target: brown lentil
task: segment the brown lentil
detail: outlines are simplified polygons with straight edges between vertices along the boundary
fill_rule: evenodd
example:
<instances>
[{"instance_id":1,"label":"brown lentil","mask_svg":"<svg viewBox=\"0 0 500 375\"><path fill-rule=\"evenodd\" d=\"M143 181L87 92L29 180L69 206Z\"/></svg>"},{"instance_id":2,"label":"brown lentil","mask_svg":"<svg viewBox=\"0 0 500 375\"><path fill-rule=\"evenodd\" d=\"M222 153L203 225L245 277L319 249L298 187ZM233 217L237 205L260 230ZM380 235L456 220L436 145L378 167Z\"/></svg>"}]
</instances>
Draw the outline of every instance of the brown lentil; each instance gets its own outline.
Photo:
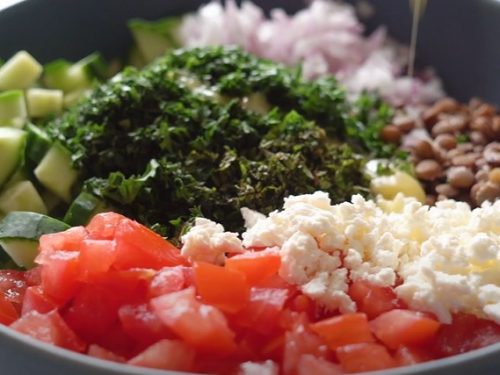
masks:
<instances>
[{"instance_id":1,"label":"brown lentil","mask_svg":"<svg viewBox=\"0 0 500 375\"><path fill-rule=\"evenodd\" d=\"M478 160L481 156L480 154L476 153L464 153L464 154L453 157L451 161L451 164L455 166L464 166L469 168L473 168L475 165L476 160Z\"/></svg>"},{"instance_id":2,"label":"brown lentil","mask_svg":"<svg viewBox=\"0 0 500 375\"><path fill-rule=\"evenodd\" d=\"M442 168L440 164L436 161L431 159L427 159L419 162L416 167L415 171L418 178L427 181L432 181L438 179L442 174Z\"/></svg>"},{"instance_id":3,"label":"brown lentil","mask_svg":"<svg viewBox=\"0 0 500 375\"><path fill-rule=\"evenodd\" d=\"M463 188L468 188L472 186L475 182L475 176L471 169L463 166L459 166L455 167L451 167L447 172L447 180L451 187L458 188L458 189Z\"/></svg>"},{"instance_id":4,"label":"brown lentil","mask_svg":"<svg viewBox=\"0 0 500 375\"><path fill-rule=\"evenodd\" d=\"M472 197L474 201L479 207L483 202L488 201L493 201L500 197L500 185L489 181L484 183L478 183L479 187L474 191L473 197ZM471 192L472 194L472 189Z\"/></svg>"},{"instance_id":5,"label":"brown lentil","mask_svg":"<svg viewBox=\"0 0 500 375\"><path fill-rule=\"evenodd\" d=\"M421 159L429 159L434 158L435 155L434 148L431 142L427 140L423 139L415 143L414 147L415 155Z\"/></svg>"},{"instance_id":6,"label":"brown lentil","mask_svg":"<svg viewBox=\"0 0 500 375\"><path fill-rule=\"evenodd\" d=\"M453 186L449 184L440 184L436 186L435 190L438 195L442 195L448 197L448 198L452 198L458 195L460 191Z\"/></svg>"},{"instance_id":7,"label":"brown lentil","mask_svg":"<svg viewBox=\"0 0 500 375\"><path fill-rule=\"evenodd\" d=\"M394 125L403 133L407 133L414 129L416 125L414 119L413 119L409 116L403 116L399 115L401 116L396 116L393 120L393 125Z\"/></svg>"},{"instance_id":8,"label":"brown lentil","mask_svg":"<svg viewBox=\"0 0 500 375\"><path fill-rule=\"evenodd\" d=\"M396 143L396 144L400 142L402 135L401 131L399 130L397 126L393 125L387 125L382 129L381 134L381 138L385 141L389 143Z\"/></svg>"},{"instance_id":9,"label":"brown lentil","mask_svg":"<svg viewBox=\"0 0 500 375\"><path fill-rule=\"evenodd\" d=\"M500 184L500 167L499 169L498 167L493 169L489 172L488 177L489 181L496 184Z\"/></svg>"},{"instance_id":10,"label":"brown lentil","mask_svg":"<svg viewBox=\"0 0 500 375\"><path fill-rule=\"evenodd\" d=\"M457 145L456 137L452 135L448 134L441 134L436 137L435 141L438 146L446 150L450 150L456 147Z\"/></svg>"}]
</instances>

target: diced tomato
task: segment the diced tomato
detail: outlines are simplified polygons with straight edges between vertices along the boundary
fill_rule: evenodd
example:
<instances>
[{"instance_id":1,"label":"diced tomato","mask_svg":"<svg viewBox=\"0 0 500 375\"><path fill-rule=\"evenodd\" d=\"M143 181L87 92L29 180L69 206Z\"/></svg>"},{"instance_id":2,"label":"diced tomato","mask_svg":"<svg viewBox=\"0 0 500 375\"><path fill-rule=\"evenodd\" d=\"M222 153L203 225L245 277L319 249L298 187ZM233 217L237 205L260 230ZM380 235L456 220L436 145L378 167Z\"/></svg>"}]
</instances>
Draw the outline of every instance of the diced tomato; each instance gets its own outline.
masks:
<instances>
[{"instance_id":1,"label":"diced tomato","mask_svg":"<svg viewBox=\"0 0 500 375\"><path fill-rule=\"evenodd\" d=\"M0 293L3 293L6 300L12 303L16 306L21 305L25 291L27 286L24 274L22 271L6 270L0 270Z\"/></svg>"},{"instance_id":2,"label":"diced tomato","mask_svg":"<svg viewBox=\"0 0 500 375\"><path fill-rule=\"evenodd\" d=\"M341 347L336 350L337 357L343 370L349 373L364 372L388 369L398 366L396 362L391 356L386 348L380 344L370 343L359 343Z\"/></svg>"},{"instance_id":3,"label":"diced tomato","mask_svg":"<svg viewBox=\"0 0 500 375\"><path fill-rule=\"evenodd\" d=\"M264 362L245 362L240 365L237 374L240 375L279 375L279 368L277 364L270 360L268 360Z\"/></svg>"},{"instance_id":4,"label":"diced tomato","mask_svg":"<svg viewBox=\"0 0 500 375\"><path fill-rule=\"evenodd\" d=\"M133 269L121 271L111 270L106 273L96 277L92 284L107 289L115 294L116 297L124 304L141 303L145 301L150 282L156 273L155 270L150 269L136 268L138 269Z\"/></svg>"},{"instance_id":5,"label":"diced tomato","mask_svg":"<svg viewBox=\"0 0 500 375\"><path fill-rule=\"evenodd\" d=\"M188 267L177 266L175 267L166 267L160 270L152 279L149 285L148 297L152 298L157 297L161 295L166 294L173 292L179 291L187 287L186 273L185 269Z\"/></svg>"},{"instance_id":6,"label":"diced tomato","mask_svg":"<svg viewBox=\"0 0 500 375\"><path fill-rule=\"evenodd\" d=\"M12 323L19 318L19 314L17 310L14 306L12 302L11 302L6 298L4 293L0 291L0 324L8 325Z\"/></svg>"},{"instance_id":7,"label":"diced tomato","mask_svg":"<svg viewBox=\"0 0 500 375\"><path fill-rule=\"evenodd\" d=\"M112 212L107 212L95 215L86 227L90 238L97 240L112 240L114 237L116 228L122 220L128 220L125 216Z\"/></svg>"},{"instance_id":8,"label":"diced tomato","mask_svg":"<svg viewBox=\"0 0 500 375\"><path fill-rule=\"evenodd\" d=\"M85 285L77 294L63 315L69 326L81 337L89 342L95 342L113 328L118 319L118 311L120 304L119 297L114 293L108 289L93 285Z\"/></svg>"},{"instance_id":9,"label":"diced tomato","mask_svg":"<svg viewBox=\"0 0 500 375\"><path fill-rule=\"evenodd\" d=\"M309 354L319 358L324 358L328 350L321 339L316 334L312 332L305 325L299 324L293 330L286 333L285 338L285 345L282 368L285 375L295 374L300 360L303 355Z\"/></svg>"},{"instance_id":10,"label":"diced tomato","mask_svg":"<svg viewBox=\"0 0 500 375\"><path fill-rule=\"evenodd\" d=\"M95 240L87 239L82 241L79 260L79 279L83 281L87 281L91 280L100 274L107 272L116 259L116 249L115 242L111 240Z\"/></svg>"},{"instance_id":11,"label":"diced tomato","mask_svg":"<svg viewBox=\"0 0 500 375\"><path fill-rule=\"evenodd\" d=\"M137 354L137 345L136 341L129 336L124 330L120 322L117 323L107 334L100 337L95 343L107 350L115 354L125 358L130 358Z\"/></svg>"},{"instance_id":12,"label":"diced tomato","mask_svg":"<svg viewBox=\"0 0 500 375\"><path fill-rule=\"evenodd\" d=\"M167 266L186 265L187 263L186 259L181 256L179 249L157 234L144 226L132 220L127 219L119 222L115 232L115 236L117 251L117 257L113 266L117 269L124 270L134 268L151 268L157 270Z\"/></svg>"},{"instance_id":13,"label":"diced tomato","mask_svg":"<svg viewBox=\"0 0 500 375\"><path fill-rule=\"evenodd\" d=\"M30 269L24 272L24 276L26 281L27 286L36 286L41 284L41 276L42 268L41 266L37 266L35 267Z\"/></svg>"},{"instance_id":14,"label":"diced tomato","mask_svg":"<svg viewBox=\"0 0 500 375\"><path fill-rule=\"evenodd\" d=\"M74 227L62 232L42 235L39 240L39 246L40 252L35 261L39 264L45 264L46 255L47 255L55 251L60 251L79 252L81 249L81 245L84 239L88 238L88 233L84 227L78 226L80 227Z\"/></svg>"},{"instance_id":15,"label":"diced tomato","mask_svg":"<svg viewBox=\"0 0 500 375\"><path fill-rule=\"evenodd\" d=\"M27 288L24 297L22 307L22 315L34 311L41 313L47 313L57 308L57 304L55 301L45 294L41 286L31 286Z\"/></svg>"},{"instance_id":16,"label":"diced tomato","mask_svg":"<svg viewBox=\"0 0 500 375\"><path fill-rule=\"evenodd\" d=\"M396 308L401 308L405 306L398 298L392 288L388 287L381 287L363 280L359 279L350 284L348 293L352 300L356 303L358 311L366 314L370 320L383 313Z\"/></svg>"},{"instance_id":17,"label":"diced tomato","mask_svg":"<svg viewBox=\"0 0 500 375\"><path fill-rule=\"evenodd\" d=\"M251 328L255 331L263 335L269 335L276 331L277 325L277 321L288 297L288 291L284 289L258 288L254 287L251 290L248 304L241 310L236 315L233 320L238 325L244 327Z\"/></svg>"},{"instance_id":18,"label":"diced tomato","mask_svg":"<svg viewBox=\"0 0 500 375\"><path fill-rule=\"evenodd\" d=\"M235 270L241 272L245 275L248 283L252 286L258 285L258 283L273 275L277 274L281 263L281 258L276 250L272 249L263 251L249 252L234 256L226 260L225 265L226 269Z\"/></svg>"},{"instance_id":19,"label":"diced tomato","mask_svg":"<svg viewBox=\"0 0 500 375\"><path fill-rule=\"evenodd\" d=\"M151 368L178 371L190 371L193 366L195 351L187 345L181 341L164 339L152 345L136 356L127 362L128 364Z\"/></svg>"},{"instance_id":20,"label":"diced tomato","mask_svg":"<svg viewBox=\"0 0 500 375\"><path fill-rule=\"evenodd\" d=\"M248 303L250 294L250 290L245 277L241 272L231 270L218 266L202 262L197 262L194 266L194 273L195 285L198 293L204 302L220 309L225 312L234 313L242 309Z\"/></svg>"},{"instance_id":21,"label":"diced tomato","mask_svg":"<svg viewBox=\"0 0 500 375\"><path fill-rule=\"evenodd\" d=\"M431 355L428 351L423 348L412 347L406 346L400 346L394 354L394 358L399 366L407 366L425 362L429 361L433 359Z\"/></svg>"},{"instance_id":22,"label":"diced tomato","mask_svg":"<svg viewBox=\"0 0 500 375\"><path fill-rule=\"evenodd\" d=\"M342 369L339 365L327 360L322 358L318 358L313 355L307 354L301 356L298 362L297 371L297 375L339 375L343 373Z\"/></svg>"},{"instance_id":23,"label":"diced tomato","mask_svg":"<svg viewBox=\"0 0 500 375\"><path fill-rule=\"evenodd\" d=\"M110 351L98 345L94 344L93 344L89 346L87 353L90 356L101 359L115 362L119 363L123 363L127 361L126 360L125 358Z\"/></svg>"},{"instance_id":24,"label":"diced tomato","mask_svg":"<svg viewBox=\"0 0 500 375\"><path fill-rule=\"evenodd\" d=\"M55 300L58 304L62 305L75 295L78 289L79 285L77 278L79 270L79 252L73 251L53 251L49 254L46 254L42 268L41 278L42 280L42 287L45 293Z\"/></svg>"},{"instance_id":25,"label":"diced tomato","mask_svg":"<svg viewBox=\"0 0 500 375\"><path fill-rule=\"evenodd\" d=\"M365 343L374 342L375 340L371 332L366 315L362 313L354 313L350 314L342 314L310 325L311 330L319 335L324 341L330 349L334 350L341 346L358 343Z\"/></svg>"},{"instance_id":26,"label":"diced tomato","mask_svg":"<svg viewBox=\"0 0 500 375\"><path fill-rule=\"evenodd\" d=\"M170 338L173 336L171 332L162 322L155 313L154 314L148 304L140 304L138 305L125 305L120 307L118 313L124 331L131 337L143 344L147 344L149 345L161 339Z\"/></svg>"},{"instance_id":27,"label":"diced tomato","mask_svg":"<svg viewBox=\"0 0 500 375\"><path fill-rule=\"evenodd\" d=\"M261 352L262 356L266 358L270 358L280 362L282 361L285 344L285 334L281 334L275 337L270 340L261 348Z\"/></svg>"},{"instance_id":28,"label":"diced tomato","mask_svg":"<svg viewBox=\"0 0 500 375\"><path fill-rule=\"evenodd\" d=\"M376 337L386 345L389 349L396 349L400 346L413 345L421 345L430 342L435 336L441 324L434 319L430 318L424 314L418 312L406 310L395 309L382 314L370 322L370 326Z\"/></svg>"},{"instance_id":29,"label":"diced tomato","mask_svg":"<svg viewBox=\"0 0 500 375\"><path fill-rule=\"evenodd\" d=\"M85 351L86 345L68 326L55 309L49 313L43 314L33 311L24 315L12 324L10 327L15 330L22 333L44 342L79 352Z\"/></svg>"},{"instance_id":30,"label":"diced tomato","mask_svg":"<svg viewBox=\"0 0 500 375\"><path fill-rule=\"evenodd\" d=\"M453 318L452 324L443 324L439 330L433 346L434 351L438 357L445 357L462 353L477 349L500 342L500 326L494 322L478 318L474 315L462 314L455 314Z\"/></svg>"},{"instance_id":31,"label":"diced tomato","mask_svg":"<svg viewBox=\"0 0 500 375\"><path fill-rule=\"evenodd\" d=\"M184 290L157 297L151 300L153 310L163 322L176 334L190 345L203 352L208 352L217 355L227 355L235 350L234 334L228 326L225 316L215 307L203 304L196 300L195 293L193 288L189 288Z\"/></svg>"}]
</instances>

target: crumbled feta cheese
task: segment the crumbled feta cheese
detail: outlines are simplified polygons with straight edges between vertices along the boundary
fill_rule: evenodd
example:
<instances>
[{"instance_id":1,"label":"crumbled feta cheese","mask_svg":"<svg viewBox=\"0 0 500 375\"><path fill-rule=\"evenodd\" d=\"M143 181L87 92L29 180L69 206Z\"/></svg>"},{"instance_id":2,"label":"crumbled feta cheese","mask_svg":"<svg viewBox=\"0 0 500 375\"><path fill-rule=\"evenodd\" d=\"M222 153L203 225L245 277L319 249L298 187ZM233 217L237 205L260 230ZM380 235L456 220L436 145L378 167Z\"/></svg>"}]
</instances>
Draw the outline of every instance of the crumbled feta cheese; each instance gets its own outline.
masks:
<instances>
[{"instance_id":1,"label":"crumbled feta cheese","mask_svg":"<svg viewBox=\"0 0 500 375\"><path fill-rule=\"evenodd\" d=\"M282 259L280 274L288 282L298 285L304 293L327 307L345 312L354 310L355 306L346 293L349 280L364 279L381 286L395 286L396 293L412 308L434 313L442 322L449 323L454 312L470 313L500 322L500 201L472 210L467 204L450 200L440 202L434 207L428 207L411 198L398 197L390 202L381 200L376 203L355 195L350 202L332 205L326 193L317 192L313 194L290 197L285 200L284 210L271 213L266 219L261 219L243 234L243 245L249 247L264 247L279 246ZM396 288L396 281L399 276L402 281Z\"/></svg>"},{"instance_id":2,"label":"crumbled feta cheese","mask_svg":"<svg viewBox=\"0 0 500 375\"><path fill-rule=\"evenodd\" d=\"M246 229L249 229L256 225L258 221L265 219L266 217L265 215L257 211L250 209L246 207L244 207L240 209L241 214L244 220L244 225Z\"/></svg>"},{"instance_id":3,"label":"crumbled feta cheese","mask_svg":"<svg viewBox=\"0 0 500 375\"><path fill-rule=\"evenodd\" d=\"M217 264L223 264L225 260L225 253L240 253L244 252L241 241L238 237L238 233L225 232L223 226L205 218L197 218L194 225L187 234L183 235L181 239L183 245L181 249L181 254L195 261L202 261Z\"/></svg>"}]
</instances>

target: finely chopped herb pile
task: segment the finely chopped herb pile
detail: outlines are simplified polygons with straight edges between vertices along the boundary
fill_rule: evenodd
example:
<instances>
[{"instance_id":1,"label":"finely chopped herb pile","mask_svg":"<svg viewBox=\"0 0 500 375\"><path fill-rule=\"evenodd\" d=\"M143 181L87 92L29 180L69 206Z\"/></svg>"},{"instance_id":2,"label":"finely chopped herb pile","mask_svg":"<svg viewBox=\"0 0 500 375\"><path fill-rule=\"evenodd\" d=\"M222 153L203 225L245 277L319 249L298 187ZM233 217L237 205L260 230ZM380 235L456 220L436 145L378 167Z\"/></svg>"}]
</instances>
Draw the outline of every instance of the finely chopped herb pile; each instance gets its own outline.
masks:
<instances>
[{"instance_id":1,"label":"finely chopped herb pile","mask_svg":"<svg viewBox=\"0 0 500 375\"><path fill-rule=\"evenodd\" d=\"M368 181L363 172L365 157L360 155L371 150L380 155L392 152L378 139L378 132L390 116L389 108L378 100L365 96L355 106L347 103L343 90L331 76L311 82L302 80L300 71L285 68L275 63L259 59L236 48L212 47L171 52L143 70L128 68L110 81L96 88L91 95L68 112L48 123L47 128L51 136L71 151L74 165L80 171L84 190L102 198L108 205L152 227L164 235L174 236L192 216L204 216L222 223L230 230L242 230L240 208L245 206L268 214L287 195L310 193L319 190L327 191L335 203L345 201L355 193L368 194Z\"/></svg>"}]
</instances>

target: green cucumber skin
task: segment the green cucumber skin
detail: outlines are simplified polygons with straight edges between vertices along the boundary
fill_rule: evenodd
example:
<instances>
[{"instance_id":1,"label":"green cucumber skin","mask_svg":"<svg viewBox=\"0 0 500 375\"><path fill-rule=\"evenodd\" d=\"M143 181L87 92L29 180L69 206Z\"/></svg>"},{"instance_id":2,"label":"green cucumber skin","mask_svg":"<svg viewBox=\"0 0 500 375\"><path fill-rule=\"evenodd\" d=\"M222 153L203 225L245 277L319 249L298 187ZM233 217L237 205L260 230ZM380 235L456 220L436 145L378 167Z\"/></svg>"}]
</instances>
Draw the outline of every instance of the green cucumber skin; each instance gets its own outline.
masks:
<instances>
[{"instance_id":1,"label":"green cucumber skin","mask_svg":"<svg viewBox=\"0 0 500 375\"><path fill-rule=\"evenodd\" d=\"M69 225L58 220L42 214L27 212L10 212L0 223L0 240L11 239L20 239L36 241L44 234L54 233L64 231L70 228Z\"/></svg>"},{"instance_id":2,"label":"green cucumber skin","mask_svg":"<svg viewBox=\"0 0 500 375\"><path fill-rule=\"evenodd\" d=\"M25 130L27 131L26 152L26 159L30 162L34 164L34 167L41 161L48 151L53 144L46 132L41 129L32 123L27 123Z\"/></svg>"},{"instance_id":3,"label":"green cucumber skin","mask_svg":"<svg viewBox=\"0 0 500 375\"><path fill-rule=\"evenodd\" d=\"M104 210L104 203L98 198L91 194L86 192L82 192L73 202L66 213L63 220L66 223L72 226L86 225L94 215Z\"/></svg>"}]
</instances>

